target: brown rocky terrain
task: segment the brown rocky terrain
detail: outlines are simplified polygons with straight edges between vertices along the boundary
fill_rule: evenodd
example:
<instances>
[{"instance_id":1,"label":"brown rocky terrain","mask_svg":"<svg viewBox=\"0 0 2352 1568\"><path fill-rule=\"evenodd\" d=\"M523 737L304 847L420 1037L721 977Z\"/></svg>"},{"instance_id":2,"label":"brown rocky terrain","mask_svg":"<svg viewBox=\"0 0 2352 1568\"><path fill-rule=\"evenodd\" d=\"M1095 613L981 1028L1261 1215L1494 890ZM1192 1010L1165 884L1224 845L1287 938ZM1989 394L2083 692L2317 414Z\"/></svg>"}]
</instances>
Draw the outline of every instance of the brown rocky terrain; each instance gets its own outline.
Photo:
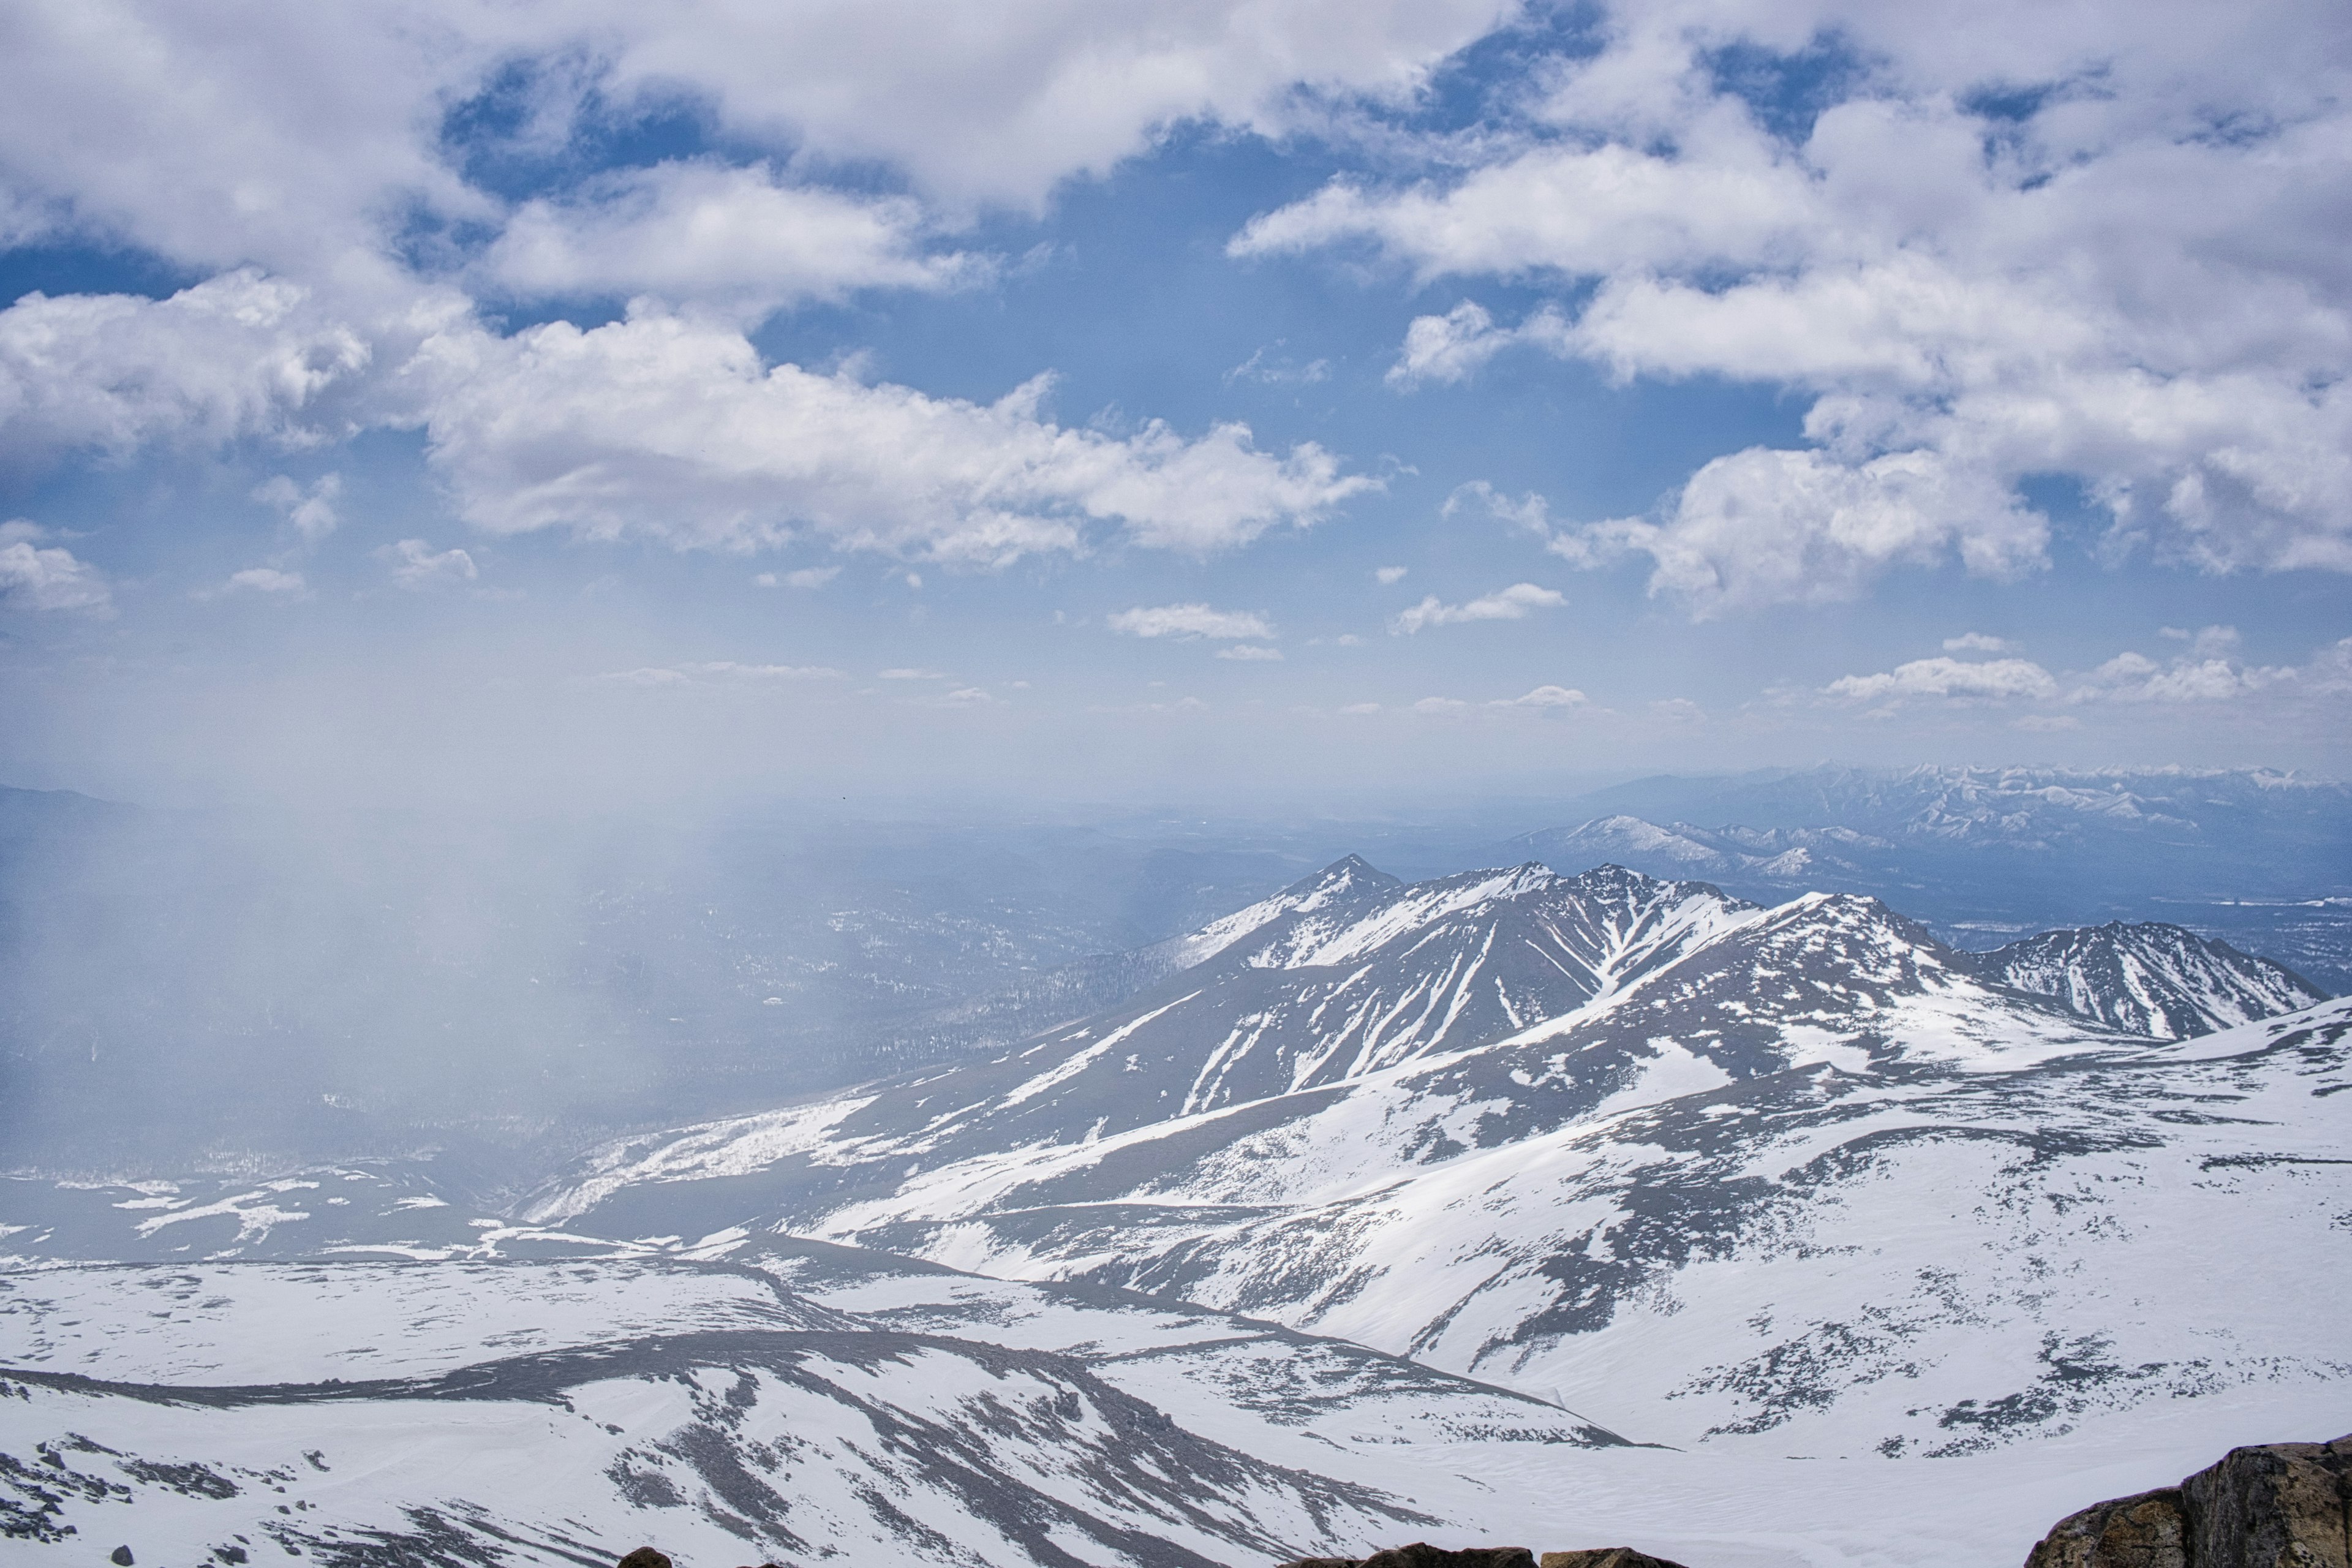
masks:
<instances>
[{"instance_id":1,"label":"brown rocky terrain","mask_svg":"<svg viewBox=\"0 0 2352 1568\"><path fill-rule=\"evenodd\" d=\"M2290 1443L2240 1447L2176 1486L2098 1503L2062 1520L2029 1555L2025 1568L2352 1568L2352 1435L2326 1443Z\"/></svg>"}]
</instances>

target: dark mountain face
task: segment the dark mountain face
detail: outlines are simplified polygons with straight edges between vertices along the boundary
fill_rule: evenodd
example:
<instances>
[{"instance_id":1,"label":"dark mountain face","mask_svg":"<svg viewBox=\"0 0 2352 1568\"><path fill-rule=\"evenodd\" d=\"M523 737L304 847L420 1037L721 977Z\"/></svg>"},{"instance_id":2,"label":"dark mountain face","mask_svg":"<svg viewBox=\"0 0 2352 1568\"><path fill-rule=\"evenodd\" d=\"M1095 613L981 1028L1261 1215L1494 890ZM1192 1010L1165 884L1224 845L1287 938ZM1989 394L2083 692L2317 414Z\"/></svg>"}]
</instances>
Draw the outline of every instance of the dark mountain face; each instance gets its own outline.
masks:
<instances>
[{"instance_id":1,"label":"dark mountain face","mask_svg":"<svg viewBox=\"0 0 2352 1568\"><path fill-rule=\"evenodd\" d=\"M2116 922L2095 928L2045 932L1967 959L1973 971L1990 980L2057 1001L2075 1012L2135 1034L2159 1038L2189 1038L2326 1001L2326 994L2287 968L2168 924Z\"/></svg>"}]
</instances>

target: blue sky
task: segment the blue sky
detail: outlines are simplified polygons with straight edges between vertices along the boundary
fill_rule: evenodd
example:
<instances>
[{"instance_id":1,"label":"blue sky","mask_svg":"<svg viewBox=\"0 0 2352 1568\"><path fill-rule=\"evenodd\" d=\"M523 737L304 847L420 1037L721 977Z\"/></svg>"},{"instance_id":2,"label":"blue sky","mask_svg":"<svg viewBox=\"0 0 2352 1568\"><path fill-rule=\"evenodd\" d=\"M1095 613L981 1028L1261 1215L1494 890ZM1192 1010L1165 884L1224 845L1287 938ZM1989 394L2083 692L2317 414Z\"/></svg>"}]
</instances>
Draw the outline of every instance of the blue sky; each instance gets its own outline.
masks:
<instances>
[{"instance_id":1,"label":"blue sky","mask_svg":"<svg viewBox=\"0 0 2352 1568\"><path fill-rule=\"evenodd\" d=\"M2351 21L2326 5L1885 6L1789 0L1521 9L1481 1L1110 4L537 6L424 0L366 9L26 4L0 31L0 769L10 782L155 800L636 802L775 795L1378 802L1644 772L1834 761L2273 765L2343 773L2352 715L2352 286Z\"/></svg>"}]
</instances>

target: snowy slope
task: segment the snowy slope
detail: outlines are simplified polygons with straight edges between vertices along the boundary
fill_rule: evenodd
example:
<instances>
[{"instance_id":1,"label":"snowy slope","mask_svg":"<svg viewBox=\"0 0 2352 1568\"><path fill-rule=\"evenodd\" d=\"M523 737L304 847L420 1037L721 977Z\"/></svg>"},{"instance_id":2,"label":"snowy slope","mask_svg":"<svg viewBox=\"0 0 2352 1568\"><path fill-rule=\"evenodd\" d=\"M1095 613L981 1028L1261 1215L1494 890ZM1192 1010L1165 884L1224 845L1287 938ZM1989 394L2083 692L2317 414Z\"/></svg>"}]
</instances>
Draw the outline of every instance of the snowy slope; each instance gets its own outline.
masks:
<instances>
[{"instance_id":1,"label":"snowy slope","mask_svg":"<svg viewBox=\"0 0 2352 1568\"><path fill-rule=\"evenodd\" d=\"M329 1562L607 1561L646 1539L703 1564L754 1557L964 1563L1254 1563L1421 1533L1475 1507L1483 1489L1468 1475L1396 1462L1398 1442L1442 1444L1459 1467L1534 1447L1563 1456L1618 1442L1555 1407L1365 1352L1220 1315L1116 1297L978 1280L835 1248L786 1244L758 1254L761 1266L680 1261L82 1267L0 1276L0 1537L64 1547L73 1561L121 1541L143 1563L301 1554Z\"/></svg>"},{"instance_id":2,"label":"snowy slope","mask_svg":"<svg viewBox=\"0 0 2352 1568\"><path fill-rule=\"evenodd\" d=\"M2160 1038L2186 1038L2324 1001L2326 994L2290 970L2168 924L2113 922L2101 927L2045 932L1977 956L1976 972L2000 984L2058 1000L2073 1010L2131 1032Z\"/></svg>"}]
</instances>

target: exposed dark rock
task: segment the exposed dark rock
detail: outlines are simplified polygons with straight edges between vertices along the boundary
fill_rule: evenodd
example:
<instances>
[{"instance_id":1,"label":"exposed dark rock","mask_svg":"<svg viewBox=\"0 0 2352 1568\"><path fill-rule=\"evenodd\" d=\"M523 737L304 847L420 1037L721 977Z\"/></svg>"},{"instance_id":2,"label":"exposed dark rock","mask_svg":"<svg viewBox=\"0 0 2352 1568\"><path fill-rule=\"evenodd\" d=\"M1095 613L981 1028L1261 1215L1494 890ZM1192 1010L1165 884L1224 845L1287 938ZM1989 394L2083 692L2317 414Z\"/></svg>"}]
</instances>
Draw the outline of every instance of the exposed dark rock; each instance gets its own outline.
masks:
<instances>
[{"instance_id":1,"label":"exposed dark rock","mask_svg":"<svg viewBox=\"0 0 2352 1568\"><path fill-rule=\"evenodd\" d=\"M110 1555L110 1562L119 1568L132 1568L134 1558L131 1548L125 1544L117 1546Z\"/></svg>"},{"instance_id":2,"label":"exposed dark rock","mask_svg":"<svg viewBox=\"0 0 2352 1568\"><path fill-rule=\"evenodd\" d=\"M2322 1444L2278 1444L2235 1448L2216 1464L2186 1479L2180 1486L2103 1502L2062 1520L2029 1555L2025 1568L2352 1568L2352 1436Z\"/></svg>"},{"instance_id":3,"label":"exposed dark rock","mask_svg":"<svg viewBox=\"0 0 2352 1568\"><path fill-rule=\"evenodd\" d=\"M1421 1542L1381 1551L1362 1560L1338 1558L1307 1558L1287 1564L1284 1568L1537 1568L1533 1554L1524 1547L1472 1548L1448 1551Z\"/></svg>"},{"instance_id":4,"label":"exposed dark rock","mask_svg":"<svg viewBox=\"0 0 2352 1568\"><path fill-rule=\"evenodd\" d=\"M2188 1533L2187 1556L2191 1568L2352 1568L2352 1435L2324 1444L2284 1444L2235 1448L2218 1464L2186 1479L2181 1487Z\"/></svg>"},{"instance_id":5,"label":"exposed dark rock","mask_svg":"<svg viewBox=\"0 0 2352 1568\"><path fill-rule=\"evenodd\" d=\"M2062 1520L2027 1558L2027 1568L2185 1568L2184 1525L2179 1488L2167 1488L2100 1503Z\"/></svg>"},{"instance_id":6,"label":"exposed dark rock","mask_svg":"<svg viewBox=\"0 0 2352 1568\"><path fill-rule=\"evenodd\" d=\"M618 1568L673 1568L671 1559L648 1545L632 1551L619 1560Z\"/></svg>"},{"instance_id":7,"label":"exposed dark rock","mask_svg":"<svg viewBox=\"0 0 2352 1568\"><path fill-rule=\"evenodd\" d=\"M1680 1564L1626 1547L1612 1547L1564 1552L1549 1552L1542 1554L1539 1568L1683 1568Z\"/></svg>"}]
</instances>

